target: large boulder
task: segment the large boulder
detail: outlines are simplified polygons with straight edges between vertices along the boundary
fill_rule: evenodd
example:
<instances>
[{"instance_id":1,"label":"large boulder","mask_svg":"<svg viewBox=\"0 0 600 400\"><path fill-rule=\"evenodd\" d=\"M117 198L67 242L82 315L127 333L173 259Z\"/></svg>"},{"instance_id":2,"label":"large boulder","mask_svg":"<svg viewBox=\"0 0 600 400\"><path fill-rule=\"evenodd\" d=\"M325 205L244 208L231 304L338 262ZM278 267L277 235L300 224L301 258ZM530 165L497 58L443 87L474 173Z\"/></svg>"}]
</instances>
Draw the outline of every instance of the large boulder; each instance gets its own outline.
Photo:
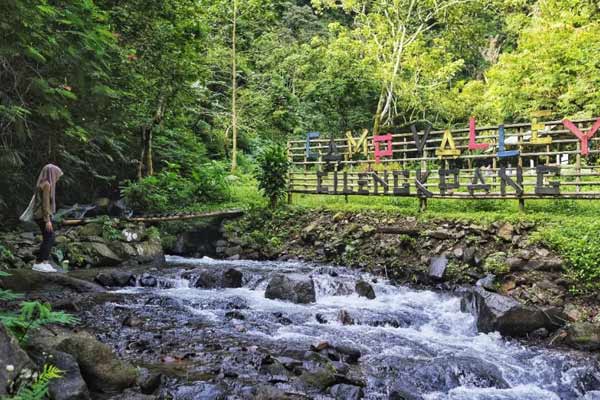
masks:
<instances>
[{"instance_id":1,"label":"large boulder","mask_svg":"<svg viewBox=\"0 0 600 400\"><path fill-rule=\"evenodd\" d=\"M193 285L198 288L210 289L221 288L238 288L242 286L243 274L239 271L233 268L231 268L224 270L202 270L196 275L196 279Z\"/></svg>"},{"instance_id":2,"label":"large boulder","mask_svg":"<svg viewBox=\"0 0 600 400\"><path fill-rule=\"evenodd\" d=\"M137 370L131 365L118 359L109 346L100 342L90 335L83 334L79 334L65 338L57 347L58 350L72 355L77 361L84 379L92 390L105 393L119 392L136 384L137 376Z\"/></svg>"},{"instance_id":3,"label":"large boulder","mask_svg":"<svg viewBox=\"0 0 600 400\"><path fill-rule=\"evenodd\" d=\"M2 323L0 323L0 396L4 396L8 394L8 388L15 378L17 378L20 374L26 370L32 371L34 366L29 357L20 347L18 342L6 329Z\"/></svg>"},{"instance_id":4,"label":"large boulder","mask_svg":"<svg viewBox=\"0 0 600 400\"><path fill-rule=\"evenodd\" d=\"M487 291L482 287L475 287L470 291L466 292L461 302L461 311L470 312L476 317L478 330L485 333L497 331L506 336L524 336L540 328L545 328L549 331L553 331L564 325L565 317L558 309L554 308L539 309L528 307L509 297Z\"/></svg>"},{"instance_id":5,"label":"large boulder","mask_svg":"<svg viewBox=\"0 0 600 400\"><path fill-rule=\"evenodd\" d=\"M16 292L25 292L29 293L33 292L54 293L58 293L64 295L69 292L84 293L94 293L106 291L103 287L94 283L72 277L66 274L58 273L54 273L50 274L37 272L29 269L21 269L17 270L11 270L10 276L0 278L0 288L12 290Z\"/></svg>"},{"instance_id":6,"label":"large boulder","mask_svg":"<svg viewBox=\"0 0 600 400\"><path fill-rule=\"evenodd\" d=\"M107 246L107 244L100 242L88 242L86 243L82 243L82 247L85 252L89 255L93 263L93 266L102 267L115 266L123 262L123 259L121 258Z\"/></svg>"},{"instance_id":7,"label":"large boulder","mask_svg":"<svg viewBox=\"0 0 600 400\"><path fill-rule=\"evenodd\" d=\"M566 343L576 348L589 351L600 350L600 325L587 322L580 322L578 323L573 323L567 327L567 335L565 339Z\"/></svg>"},{"instance_id":8,"label":"large boulder","mask_svg":"<svg viewBox=\"0 0 600 400\"><path fill-rule=\"evenodd\" d=\"M316 301L316 296L313 278L299 274L276 274L270 281L265 292L265 297L269 299L276 299L290 301L295 303L304 304L310 303Z\"/></svg>"}]
</instances>

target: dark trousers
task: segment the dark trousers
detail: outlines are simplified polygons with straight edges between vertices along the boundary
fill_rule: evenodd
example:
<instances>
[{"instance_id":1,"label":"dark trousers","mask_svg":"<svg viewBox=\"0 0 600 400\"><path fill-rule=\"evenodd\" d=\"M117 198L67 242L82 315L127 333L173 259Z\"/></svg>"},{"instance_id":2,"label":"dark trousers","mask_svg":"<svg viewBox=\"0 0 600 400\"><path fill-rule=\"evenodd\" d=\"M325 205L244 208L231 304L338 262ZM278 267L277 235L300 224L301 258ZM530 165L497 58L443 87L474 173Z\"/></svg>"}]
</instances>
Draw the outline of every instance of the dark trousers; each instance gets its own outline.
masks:
<instances>
[{"instance_id":1,"label":"dark trousers","mask_svg":"<svg viewBox=\"0 0 600 400\"><path fill-rule=\"evenodd\" d=\"M37 223L41 230L43 238L42 243L41 243L37 257L37 263L49 260L52 247L54 246L55 236L54 232L48 232L46 229L46 224L44 220L40 219L35 221Z\"/></svg>"}]
</instances>

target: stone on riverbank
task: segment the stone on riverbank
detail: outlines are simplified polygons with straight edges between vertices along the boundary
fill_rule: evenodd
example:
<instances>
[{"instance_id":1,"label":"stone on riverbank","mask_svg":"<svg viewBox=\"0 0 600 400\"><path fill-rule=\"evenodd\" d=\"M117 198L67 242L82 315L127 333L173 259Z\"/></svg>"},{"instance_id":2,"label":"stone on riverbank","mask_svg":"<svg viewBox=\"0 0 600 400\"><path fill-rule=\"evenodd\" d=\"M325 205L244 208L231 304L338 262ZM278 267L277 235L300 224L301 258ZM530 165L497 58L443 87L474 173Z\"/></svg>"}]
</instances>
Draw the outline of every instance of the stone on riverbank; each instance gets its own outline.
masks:
<instances>
[{"instance_id":1,"label":"stone on riverbank","mask_svg":"<svg viewBox=\"0 0 600 400\"><path fill-rule=\"evenodd\" d=\"M134 385L137 379L137 371L132 365L118 359L109 346L100 342L90 335L77 334L66 338L57 347L57 349L66 353L70 354L77 360L82 374L90 389L105 393L118 392Z\"/></svg>"},{"instance_id":2,"label":"stone on riverbank","mask_svg":"<svg viewBox=\"0 0 600 400\"><path fill-rule=\"evenodd\" d=\"M25 370L33 370L34 366L29 357L20 347L18 341L7 330L1 322L0 325L0 397L8 394L7 388L13 381L17 377Z\"/></svg>"},{"instance_id":3,"label":"stone on riverbank","mask_svg":"<svg viewBox=\"0 0 600 400\"><path fill-rule=\"evenodd\" d=\"M567 335L565 339L566 343L574 347L582 350L593 351L600 350L600 325L587 322L571 323L567 328Z\"/></svg>"},{"instance_id":4,"label":"stone on riverbank","mask_svg":"<svg viewBox=\"0 0 600 400\"><path fill-rule=\"evenodd\" d=\"M104 288L94 283L72 277L68 275L60 273L54 273L50 274L37 272L29 269L10 270L10 276L2 277L0 284L1 288L18 292L25 292L48 293L64 297L65 293L71 292L80 293L92 293L105 292Z\"/></svg>"},{"instance_id":5,"label":"stone on riverbank","mask_svg":"<svg viewBox=\"0 0 600 400\"><path fill-rule=\"evenodd\" d=\"M72 355L58 351L51 351L42 364L50 364L56 366L62 371L62 377L51 381L49 387L50 398L54 400L86 400L90 399L88 388L81 374L79 366L76 360Z\"/></svg>"},{"instance_id":6,"label":"stone on riverbank","mask_svg":"<svg viewBox=\"0 0 600 400\"><path fill-rule=\"evenodd\" d=\"M265 292L265 297L269 299L276 299L289 301L300 304L304 304L311 303L316 301L316 296L314 282L312 278L299 274L276 274L270 281Z\"/></svg>"},{"instance_id":7,"label":"stone on riverbank","mask_svg":"<svg viewBox=\"0 0 600 400\"><path fill-rule=\"evenodd\" d=\"M482 287L476 287L466 293L461 301L461 311L470 312L476 317L478 330L485 333L496 331L500 332L503 336L524 336L540 328L545 328L549 331L554 331L564 324L565 319L561 312L555 308L537 309L525 306L511 298L487 291Z\"/></svg>"}]
</instances>

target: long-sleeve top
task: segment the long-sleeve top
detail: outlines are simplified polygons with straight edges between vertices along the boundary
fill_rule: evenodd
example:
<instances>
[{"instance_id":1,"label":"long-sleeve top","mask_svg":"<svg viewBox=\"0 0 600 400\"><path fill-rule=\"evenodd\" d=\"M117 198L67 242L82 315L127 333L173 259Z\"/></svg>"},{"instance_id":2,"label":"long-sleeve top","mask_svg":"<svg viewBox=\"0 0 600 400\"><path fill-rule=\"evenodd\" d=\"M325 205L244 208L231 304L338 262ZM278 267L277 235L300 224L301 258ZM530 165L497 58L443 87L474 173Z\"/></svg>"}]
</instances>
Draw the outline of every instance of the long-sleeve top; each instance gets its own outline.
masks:
<instances>
[{"instance_id":1,"label":"long-sleeve top","mask_svg":"<svg viewBox=\"0 0 600 400\"><path fill-rule=\"evenodd\" d=\"M34 211L34 219L42 219L46 222L51 221L52 216L51 201L51 189L49 183L43 183L37 190Z\"/></svg>"}]
</instances>

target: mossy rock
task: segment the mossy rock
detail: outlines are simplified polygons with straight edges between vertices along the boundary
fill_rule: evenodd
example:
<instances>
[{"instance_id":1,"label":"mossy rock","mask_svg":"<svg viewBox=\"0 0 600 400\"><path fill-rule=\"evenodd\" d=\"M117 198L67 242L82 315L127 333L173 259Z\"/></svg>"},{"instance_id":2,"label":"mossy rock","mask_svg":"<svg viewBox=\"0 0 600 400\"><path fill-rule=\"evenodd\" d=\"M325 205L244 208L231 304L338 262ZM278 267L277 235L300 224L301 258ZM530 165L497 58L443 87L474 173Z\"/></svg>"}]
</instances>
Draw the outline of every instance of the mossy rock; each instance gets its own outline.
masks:
<instances>
[{"instance_id":1,"label":"mossy rock","mask_svg":"<svg viewBox=\"0 0 600 400\"><path fill-rule=\"evenodd\" d=\"M106 393L118 392L135 385L137 378L137 369L130 364L122 361L118 359L109 346L100 342L90 335L81 334L67 338L59 344L58 349L59 350L72 355L78 362L82 375L89 387L93 390Z\"/></svg>"},{"instance_id":2,"label":"mossy rock","mask_svg":"<svg viewBox=\"0 0 600 400\"><path fill-rule=\"evenodd\" d=\"M509 263L507 262L508 258L507 254L503 252L498 252L490 255L485 259L484 264L484 271L492 273L498 275L504 275L510 272L511 268Z\"/></svg>"}]
</instances>

